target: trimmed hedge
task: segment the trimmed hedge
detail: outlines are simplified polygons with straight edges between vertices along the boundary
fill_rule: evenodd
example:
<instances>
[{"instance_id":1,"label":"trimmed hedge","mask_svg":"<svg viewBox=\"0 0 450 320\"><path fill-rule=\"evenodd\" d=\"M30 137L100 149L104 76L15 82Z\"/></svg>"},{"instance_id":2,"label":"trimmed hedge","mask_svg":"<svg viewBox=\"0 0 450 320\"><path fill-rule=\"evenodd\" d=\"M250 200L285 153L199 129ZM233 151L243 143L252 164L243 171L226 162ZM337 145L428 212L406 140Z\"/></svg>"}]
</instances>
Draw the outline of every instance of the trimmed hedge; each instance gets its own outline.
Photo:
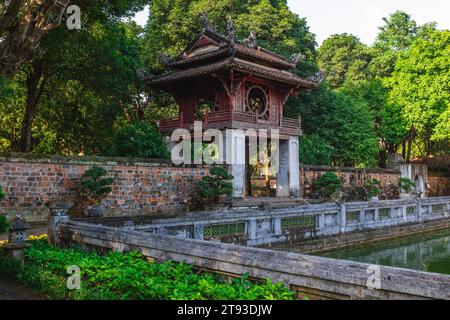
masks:
<instances>
[{"instance_id":1,"label":"trimmed hedge","mask_svg":"<svg viewBox=\"0 0 450 320\"><path fill-rule=\"evenodd\" d=\"M51 246L41 240L29 241L33 245L25 251L25 264L21 264L6 255L6 251L0 247L0 278L8 278L16 281L31 289L46 294L55 299L79 299L88 300L99 299L168 300L262 300L266 299L283 300L293 300L293 294L281 284L273 284L267 279L262 285L250 282L247 275L234 279L229 283L222 277L207 273L195 272L190 265L171 262L159 263L148 262L142 255L136 252L124 253L111 252L105 255L85 251L76 248L68 249L59 249ZM81 273L81 290L67 290L67 268L73 265L80 267Z\"/></svg>"}]
</instances>

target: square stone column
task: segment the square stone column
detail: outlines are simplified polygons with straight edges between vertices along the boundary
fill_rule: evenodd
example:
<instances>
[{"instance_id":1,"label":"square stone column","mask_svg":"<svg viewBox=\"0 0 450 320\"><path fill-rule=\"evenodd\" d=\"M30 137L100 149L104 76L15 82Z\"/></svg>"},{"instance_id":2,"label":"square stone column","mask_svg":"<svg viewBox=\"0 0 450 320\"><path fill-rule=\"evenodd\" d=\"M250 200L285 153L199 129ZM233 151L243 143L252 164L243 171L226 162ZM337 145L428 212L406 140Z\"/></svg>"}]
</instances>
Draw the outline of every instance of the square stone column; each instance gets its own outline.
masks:
<instances>
[{"instance_id":1,"label":"square stone column","mask_svg":"<svg viewBox=\"0 0 450 320\"><path fill-rule=\"evenodd\" d=\"M289 141L285 140L279 140L279 159L277 177L277 197L289 197L290 193L289 192Z\"/></svg>"},{"instance_id":2,"label":"square stone column","mask_svg":"<svg viewBox=\"0 0 450 320\"><path fill-rule=\"evenodd\" d=\"M299 142L298 137L292 137L288 140L280 140L279 147L279 165L277 179L277 197L293 197L297 198L300 197L300 188L299 149Z\"/></svg>"},{"instance_id":3,"label":"square stone column","mask_svg":"<svg viewBox=\"0 0 450 320\"><path fill-rule=\"evenodd\" d=\"M246 138L245 134L243 130L226 130L226 148L225 155L227 163L230 165L230 172L233 177L233 198L244 198L245 194L245 180L246 176L245 173L246 169L245 160L246 145L245 142Z\"/></svg>"},{"instance_id":4,"label":"square stone column","mask_svg":"<svg viewBox=\"0 0 450 320\"><path fill-rule=\"evenodd\" d=\"M300 197L300 183L299 148L299 137L291 137L289 140L289 192L291 197L296 197L296 198Z\"/></svg>"}]
</instances>

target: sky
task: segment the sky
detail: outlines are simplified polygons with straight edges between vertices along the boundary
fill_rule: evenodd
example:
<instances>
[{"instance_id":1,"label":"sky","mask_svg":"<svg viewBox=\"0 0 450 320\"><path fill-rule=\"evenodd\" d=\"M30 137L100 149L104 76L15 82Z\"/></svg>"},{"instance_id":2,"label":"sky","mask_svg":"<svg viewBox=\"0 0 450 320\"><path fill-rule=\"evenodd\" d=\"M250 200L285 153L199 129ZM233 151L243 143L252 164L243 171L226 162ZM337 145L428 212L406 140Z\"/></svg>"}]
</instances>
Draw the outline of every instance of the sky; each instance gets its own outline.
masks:
<instances>
[{"instance_id":1,"label":"sky","mask_svg":"<svg viewBox=\"0 0 450 320\"><path fill-rule=\"evenodd\" d=\"M382 18L388 16L395 11L400 10L407 12L418 24L422 24L433 21L438 23L438 29L450 29L450 0L341 0L288 0L289 8L301 17L306 19L311 31L316 35L319 46L325 39L334 34L347 33L353 34L359 37L363 43L372 44L378 32L378 27L383 24ZM137 14L135 19L140 24L144 25L148 18L148 9Z\"/></svg>"}]
</instances>

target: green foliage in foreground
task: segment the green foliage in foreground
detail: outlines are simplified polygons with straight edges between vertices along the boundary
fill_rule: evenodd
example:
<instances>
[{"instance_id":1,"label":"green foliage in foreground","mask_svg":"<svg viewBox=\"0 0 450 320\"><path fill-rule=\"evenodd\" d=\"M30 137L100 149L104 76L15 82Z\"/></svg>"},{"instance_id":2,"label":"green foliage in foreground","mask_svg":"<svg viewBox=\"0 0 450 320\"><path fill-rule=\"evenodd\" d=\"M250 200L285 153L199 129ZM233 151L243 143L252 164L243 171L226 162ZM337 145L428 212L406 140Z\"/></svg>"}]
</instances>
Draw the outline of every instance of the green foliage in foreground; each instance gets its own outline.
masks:
<instances>
[{"instance_id":1,"label":"green foliage in foreground","mask_svg":"<svg viewBox=\"0 0 450 320\"><path fill-rule=\"evenodd\" d=\"M60 249L50 246L43 241L32 241L32 247L26 250L24 266L8 257L0 247L0 278L10 278L34 290L47 294L52 298L61 299L132 299L141 300L145 299L206 300L246 299L251 300L267 299L284 300L292 299L293 294L281 284L272 284L269 279L262 284L255 284L248 281L247 276L227 282L221 277L206 273L199 273L193 270L190 265L171 262L161 263L149 263L143 256L136 252L123 254L112 252L102 256L77 249ZM66 287L67 276L66 271L68 267L74 265L79 266L81 270L81 290L69 291Z\"/></svg>"},{"instance_id":2,"label":"green foliage in foreground","mask_svg":"<svg viewBox=\"0 0 450 320\"><path fill-rule=\"evenodd\" d=\"M0 212L0 233L4 233L5 232L8 230L9 224L5 215L2 215ZM0 201L2 201L5 196L5 195L1 187L0 188Z\"/></svg>"},{"instance_id":3,"label":"green foliage in foreground","mask_svg":"<svg viewBox=\"0 0 450 320\"><path fill-rule=\"evenodd\" d=\"M9 226L8 220L7 219L5 215L1 214L0 215L0 234L3 233L4 233L8 230Z\"/></svg>"}]
</instances>

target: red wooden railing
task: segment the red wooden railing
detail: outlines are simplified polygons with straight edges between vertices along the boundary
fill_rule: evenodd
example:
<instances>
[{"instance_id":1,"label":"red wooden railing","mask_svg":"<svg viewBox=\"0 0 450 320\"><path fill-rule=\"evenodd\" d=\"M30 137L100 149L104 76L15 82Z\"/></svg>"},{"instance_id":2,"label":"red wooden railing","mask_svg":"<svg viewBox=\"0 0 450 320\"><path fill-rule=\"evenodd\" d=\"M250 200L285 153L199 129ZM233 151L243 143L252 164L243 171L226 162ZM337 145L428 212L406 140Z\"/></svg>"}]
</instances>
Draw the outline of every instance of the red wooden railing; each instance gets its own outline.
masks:
<instances>
[{"instance_id":1,"label":"red wooden railing","mask_svg":"<svg viewBox=\"0 0 450 320\"><path fill-rule=\"evenodd\" d=\"M204 124L221 122L236 121L255 124L259 122L258 118L255 114L239 111L221 111L207 114L204 116L203 121ZM179 119L169 120L160 120L160 130L165 131L173 130L180 127L184 127L182 123L180 117ZM281 127L293 129L300 129L300 119L282 118L281 123Z\"/></svg>"}]
</instances>

